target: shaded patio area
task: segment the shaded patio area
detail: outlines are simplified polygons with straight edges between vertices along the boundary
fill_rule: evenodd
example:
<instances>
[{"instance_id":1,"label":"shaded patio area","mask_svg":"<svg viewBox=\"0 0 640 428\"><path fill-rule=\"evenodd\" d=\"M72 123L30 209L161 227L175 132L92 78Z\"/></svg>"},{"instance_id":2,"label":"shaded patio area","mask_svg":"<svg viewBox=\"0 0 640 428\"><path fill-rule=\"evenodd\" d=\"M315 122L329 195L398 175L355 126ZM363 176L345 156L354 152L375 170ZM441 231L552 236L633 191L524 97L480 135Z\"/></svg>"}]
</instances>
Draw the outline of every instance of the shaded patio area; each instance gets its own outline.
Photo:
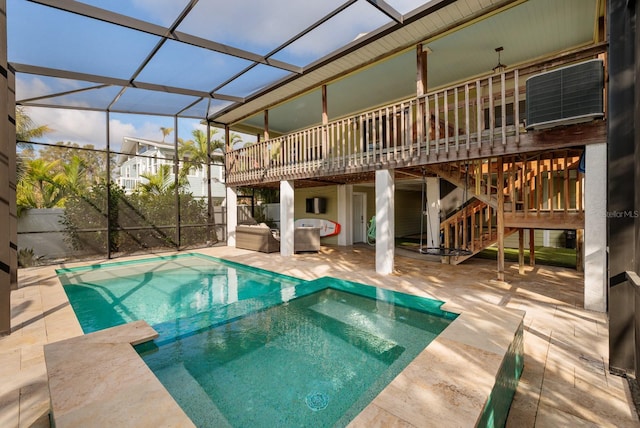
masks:
<instances>
[{"instance_id":1,"label":"shaded patio area","mask_svg":"<svg viewBox=\"0 0 640 428\"><path fill-rule=\"evenodd\" d=\"M386 276L375 273L375 256L372 248L367 246L339 247L324 247L319 254L298 254L291 257L240 250L229 247L217 247L197 251L206 254L307 279L328 275L446 301L448 310L496 306L525 310L525 367L512 406L507 425L513 427L598 426L634 427L640 425L629 391L626 380L608 373L608 327L606 314L583 311L582 274L573 270L541 266L527 269L525 275L518 275L518 265L506 263L506 283L495 281L495 262L474 258L457 267L421 258L396 256L394 274ZM20 270L19 275L19 289L12 293L12 335L0 338L0 426L48 426L49 399L43 349L44 344L83 334L54 271L56 266ZM380 425L385 421L373 419L371 423ZM430 415L424 415L427 426Z\"/></svg>"}]
</instances>

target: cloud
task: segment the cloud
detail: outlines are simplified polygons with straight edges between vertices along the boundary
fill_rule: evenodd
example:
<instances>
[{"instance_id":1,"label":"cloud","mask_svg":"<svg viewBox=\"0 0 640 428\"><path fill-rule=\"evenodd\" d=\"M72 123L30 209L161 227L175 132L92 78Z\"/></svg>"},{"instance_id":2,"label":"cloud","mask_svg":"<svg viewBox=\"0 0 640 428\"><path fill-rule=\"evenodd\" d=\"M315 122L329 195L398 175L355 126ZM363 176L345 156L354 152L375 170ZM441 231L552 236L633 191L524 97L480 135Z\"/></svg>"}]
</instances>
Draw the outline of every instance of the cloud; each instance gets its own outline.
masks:
<instances>
[{"instance_id":1,"label":"cloud","mask_svg":"<svg viewBox=\"0 0 640 428\"><path fill-rule=\"evenodd\" d=\"M26 112L36 125L46 125L53 130L41 138L40 142L54 144L59 141L76 143L80 145L92 144L97 148L106 149L106 113L95 111L31 107L27 107ZM132 136L154 140L162 140L161 126L171 126L166 123L171 123L172 119L165 117L158 117L134 115L113 114L109 122L109 128L111 149L116 151L120 149L123 137Z\"/></svg>"},{"instance_id":2,"label":"cloud","mask_svg":"<svg viewBox=\"0 0 640 428\"><path fill-rule=\"evenodd\" d=\"M101 112L64 109L47 108L27 107L26 112L36 125L47 125L53 131L46 134L40 141L47 143L55 143L61 141L67 142L70 141L81 145L88 144L93 144L97 147L105 147L106 135L106 129L105 114Z\"/></svg>"},{"instance_id":3,"label":"cloud","mask_svg":"<svg viewBox=\"0 0 640 428\"><path fill-rule=\"evenodd\" d=\"M176 19L178 15L184 8L188 2L187 1L169 0L132 0L132 6L142 11L150 17L151 17L150 21L158 23L165 26L170 26Z\"/></svg>"},{"instance_id":4,"label":"cloud","mask_svg":"<svg viewBox=\"0 0 640 428\"><path fill-rule=\"evenodd\" d=\"M221 2L199 2L192 12L180 26L178 30L245 49L251 50L258 49L264 52L273 49L341 5L343 0L308 1L292 0L274 0L266 1L244 0Z\"/></svg>"}]
</instances>

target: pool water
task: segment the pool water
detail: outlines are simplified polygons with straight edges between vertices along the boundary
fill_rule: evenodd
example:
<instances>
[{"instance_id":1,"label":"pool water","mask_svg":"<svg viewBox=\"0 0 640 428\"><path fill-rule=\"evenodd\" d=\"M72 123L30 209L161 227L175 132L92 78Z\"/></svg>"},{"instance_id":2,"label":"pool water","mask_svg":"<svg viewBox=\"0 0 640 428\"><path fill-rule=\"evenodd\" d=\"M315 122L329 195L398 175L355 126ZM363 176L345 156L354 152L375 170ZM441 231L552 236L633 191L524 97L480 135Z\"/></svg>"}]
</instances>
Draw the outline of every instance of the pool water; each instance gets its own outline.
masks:
<instances>
[{"instance_id":1,"label":"pool water","mask_svg":"<svg viewBox=\"0 0 640 428\"><path fill-rule=\"evenodd\" d=\"M305 281L206 257L199 256L115 266L116 271L106 268L78 272L86 280L91 272L98 272L98 278L82 283L71 271L61 272L65 289L75 310L83 314L79 319L85 330L106 328L109 322L125 320L137 316L146 319L160 334L159 339L136 347L141 356L198 427L345 426L454 319L456 315L439 310L440 302L327 277L311 281ZM162 310L155 312L136 308L134 294L139 294L145 308L154 307L153 295L157 294ZM118 317L98 314L103 307L112 308ZM175 272L176 265L185 265L189 274ZM99 295L104 301L96 304Z\"/></svg>"},{"instance_id":2,"label":"pool water","mask_svg":"<svg viewBox=\"0 0 640 428\"><path fill-rule=\"evenodd\" d=\"M304 281L299 279L256 269L246 269L246 266L193 254L174 256L156 257L139 261L116 262L108 264L57 270L58 275L84 332L88 333L141 319L152 325L220 310L237 301L249 301L259 296L276 292L286 292Z\"/></svg>"}]
</instances>

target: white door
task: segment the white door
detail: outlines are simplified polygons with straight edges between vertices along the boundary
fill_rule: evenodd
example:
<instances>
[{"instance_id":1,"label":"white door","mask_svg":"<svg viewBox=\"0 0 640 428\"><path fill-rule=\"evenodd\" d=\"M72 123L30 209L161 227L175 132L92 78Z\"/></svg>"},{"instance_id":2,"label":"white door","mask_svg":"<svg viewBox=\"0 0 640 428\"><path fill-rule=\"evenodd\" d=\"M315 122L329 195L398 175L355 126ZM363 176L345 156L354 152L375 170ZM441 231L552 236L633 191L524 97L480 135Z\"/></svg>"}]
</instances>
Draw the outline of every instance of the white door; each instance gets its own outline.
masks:
<instances>
[{"instance_id":1,"label":"white door","mask_svg":"<svg viewBox=\"0 0 640 428\"><path fill-rule=\"evenodd\" d=\"M354 192L352 200L353 214L353 243L358 243L365 242L366 230L366 193L358 193Z\"/></svg>"}]
</instances>

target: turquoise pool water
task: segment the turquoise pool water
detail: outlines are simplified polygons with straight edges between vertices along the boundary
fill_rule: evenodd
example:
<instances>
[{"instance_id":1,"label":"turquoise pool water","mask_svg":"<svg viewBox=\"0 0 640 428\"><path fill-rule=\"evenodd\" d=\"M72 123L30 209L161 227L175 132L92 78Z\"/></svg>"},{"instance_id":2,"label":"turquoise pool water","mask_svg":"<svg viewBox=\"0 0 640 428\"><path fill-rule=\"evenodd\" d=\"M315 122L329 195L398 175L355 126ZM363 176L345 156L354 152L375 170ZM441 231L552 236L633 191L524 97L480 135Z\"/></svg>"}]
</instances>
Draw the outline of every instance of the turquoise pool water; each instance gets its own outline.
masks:
<instances>
[{"instance_id":1,"label":"turquoise pool water","mask_svg":"<svg viewBox=\"0 0 640 428\"><path fill-rule=\"evenodd\" d=\"M345 426L456 317L439 309L440 302L328 277L306 281L199 255L179 256L58 271L60 278L86 333L136 319L146 319L160 334L160 338L137 347L138 352L196 425L204 427Z\"/></svg>"}]
</instances>

